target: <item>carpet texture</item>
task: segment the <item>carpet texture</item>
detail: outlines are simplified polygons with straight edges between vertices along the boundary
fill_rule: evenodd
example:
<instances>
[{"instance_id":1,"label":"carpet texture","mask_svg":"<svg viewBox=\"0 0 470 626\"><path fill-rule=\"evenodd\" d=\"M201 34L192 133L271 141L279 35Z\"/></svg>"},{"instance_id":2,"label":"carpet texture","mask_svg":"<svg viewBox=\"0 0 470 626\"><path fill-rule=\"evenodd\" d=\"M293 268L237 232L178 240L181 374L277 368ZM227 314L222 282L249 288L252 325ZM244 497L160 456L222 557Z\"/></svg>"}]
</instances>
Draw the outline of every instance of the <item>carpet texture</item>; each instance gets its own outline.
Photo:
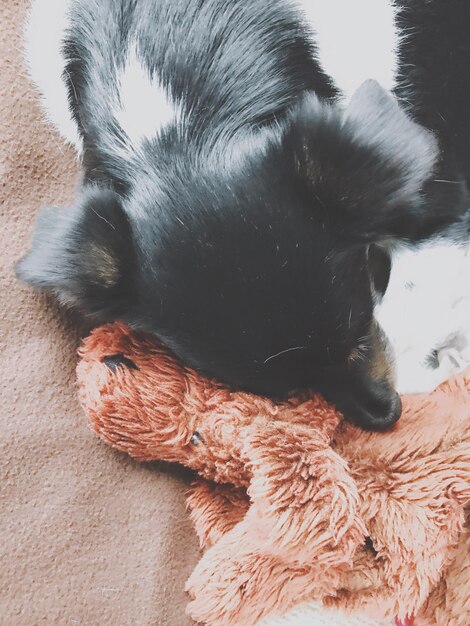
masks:
<instances>
[{"instance_id":1,"label":"carpet texture","mask_svg":"<svg viewBox=\"0 0 470 626\"><path fill-rule=\"evenodd\" d=\"M77 173L73 154L42 120L42 114L22 61L22 31L29 0L3 0L0 5L0 264L1 271L0 366L0 624L7 626L65 625L104 626L186 626L184 583L198 560L196 540L184 507L185 479L154 465L139 464L103 445L90 432L76 398L75 378L76 352L80 334L87 331L78 320L64 315L50 302L18 284L13 273L14 262L26 251L37 211L46 204L68 204L72 199Z\"/></svg>"}]
</instances>

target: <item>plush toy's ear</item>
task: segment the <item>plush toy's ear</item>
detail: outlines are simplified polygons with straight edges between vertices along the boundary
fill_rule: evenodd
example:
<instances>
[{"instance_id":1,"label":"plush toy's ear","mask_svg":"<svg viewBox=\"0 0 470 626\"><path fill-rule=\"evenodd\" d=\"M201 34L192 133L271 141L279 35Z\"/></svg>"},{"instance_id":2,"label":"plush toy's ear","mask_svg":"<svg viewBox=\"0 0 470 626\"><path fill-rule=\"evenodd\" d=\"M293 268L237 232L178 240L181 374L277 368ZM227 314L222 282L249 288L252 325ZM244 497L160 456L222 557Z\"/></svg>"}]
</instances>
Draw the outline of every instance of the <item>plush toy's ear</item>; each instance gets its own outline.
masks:
<instances>
[{"instance_id":1,"label":"plush toy's ear","mask_svg":"<svg viewBox=\"0 0 470 626\"><path fill-rule=\"evenodd\" d=\"M375 80L367 80L355 92L345 112L344 118L347 125L351 127L352 132L357 141L378 151L390 164L394 164L400 171L401 179L401 194L405 200L412 194L417 193L433 171L438 155L438 147L437 140L431 132L413 121L399 105L397 100Z\"/></svg>"},{"instance_id":2,"label":"plush toy's ear","mask_svg":"<svg viewBox=\"0 0 470 626\"><path fill-rule=\"evenodd\" d=\"M17 276L33 287L52 293L64 304L78 307L89 313L105 317L114 313L129 296L130 286L129 281L134 262L134 254L131 229L128 219L121 206L119 196L108 189L93 188L88 190L78 205L70 208L50 207L43 209L38 217L30 251L17 265Z\"/></svg>"}]
</instances>

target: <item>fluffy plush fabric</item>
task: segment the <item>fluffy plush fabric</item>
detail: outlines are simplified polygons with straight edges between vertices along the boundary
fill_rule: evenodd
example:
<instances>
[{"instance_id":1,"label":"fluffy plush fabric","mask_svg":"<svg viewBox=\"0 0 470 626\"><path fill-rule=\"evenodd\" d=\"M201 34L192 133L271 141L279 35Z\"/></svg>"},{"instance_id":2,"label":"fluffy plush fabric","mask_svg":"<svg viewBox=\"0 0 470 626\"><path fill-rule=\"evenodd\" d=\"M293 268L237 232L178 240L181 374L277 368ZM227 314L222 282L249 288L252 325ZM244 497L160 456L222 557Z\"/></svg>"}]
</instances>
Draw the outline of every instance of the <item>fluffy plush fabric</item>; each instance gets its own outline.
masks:
<instances>
[{"instance_id":1,"label":"fluffy plush fabric","mask_svg":"<svg viewBox=\"0 0 470 626\"><path fill-rule=\"evenodd\" d=\"M370 619L361 614L357 616L334 609L327 609L319 602L313 603L314 602L301 605L281 616L269 616L260 621L256 626L396 626L395 620L389 620L381 621ZM397 625L400 626L414 626L410 623L405 625Z\"/></svg>"},{"instance_id":2,"label":"fluffy plush fabric","mask_svg":"<svg viewBox=\"0 0 470 626\"><path fill-rule=\"evenodd\" d=\"M0 8L0 224L0 285L1 309L0 332L0 430L0 624L7 626L75 626L188 626L191 622L185 615L184 581L197 561L197 544L184 505L184 481L153 466L143 466L98 444L87 428L75 393L74 376L78 338L77 321L63 316L45 299L20 286L14 276L13 266L27 248L35 215L40 206L50 203L67 204L72 198L77 172L74 156L41 120L36 95L27 79L22 60L22 31L29 0L2 1Z\"/></svg>"},{"instance_id":3,"label":"fluffy plush fabric","mask_svg":"<svg viewBox=\"0 0 470 626\"><path fill-rule=\"evenodd\" d=\"M205 554L188 581L187 588L193 598L188 611L197 620L211 626L250 626L271 612L282 613L302 601L321 600L325 606L367 611L371 616L389 618L414 614L419 626L463 626L467 623L469 595L468 536L465 529L465 509L470 503L470 370L447 382L430 395L403 397L403 416L393 431L383 434L364 432L342 421L334 409L318 396L296 398L287 404L277 404L258 396L230 391L184 367L149 336L132 334L124 325L116 324L99 328L84 342L78 373L81 400L95 430L107 442L141 460L158 459L182 463L205 478L194 485L187 502Z\"/></svg>"}]
</instances>

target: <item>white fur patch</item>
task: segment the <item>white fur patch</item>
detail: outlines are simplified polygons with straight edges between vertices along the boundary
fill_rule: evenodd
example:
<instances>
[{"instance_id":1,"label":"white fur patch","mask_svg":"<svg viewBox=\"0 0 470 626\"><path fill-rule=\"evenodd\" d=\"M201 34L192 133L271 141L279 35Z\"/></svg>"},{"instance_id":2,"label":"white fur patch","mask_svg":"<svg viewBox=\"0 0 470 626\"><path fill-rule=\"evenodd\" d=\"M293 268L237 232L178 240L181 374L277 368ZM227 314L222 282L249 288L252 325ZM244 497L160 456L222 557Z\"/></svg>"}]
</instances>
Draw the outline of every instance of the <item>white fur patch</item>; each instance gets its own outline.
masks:
<instances>
[{"instance_id":1,"label":"white fur patch","mask_svg":"<svg viewBox=\"0 0 470 626\"><path fill-rule=\"evenodd\" d=\"M314 35L314 39L318 47L319 60L326 73L331 76L348 100L359 86L367 79L376 79L384 88L391 90L394 84L397 63L396 54L398 38L394 22L394 9L392 0L294 0L294 4L298 5L303 11Z\"/></svg>"},{"instance_id":2,"label":"white fur patch","mask_svg":"<svg viewBox=\"0 0 470 626\"><path fill-rule=\"evenodd\" d=\"M65 66L65 59L62 52L64 33L68 26L68 11L72 0L33 0L25 31L25 52L27 65L31 78L39 90L47 118L55 127L67 142L73 145L80 153L82 146L82 141L76 124L70 110L66 86L62 78Z\"/></svg>"},{"instance_id":3,"label":"white fur patch","mask_svg":"<svg viewBox=\"0 0 470 626\"><path fill-rule=\"evenodd\" d=\"M382 303L376 309L375 316L390 341L396 367L396 389L401 393L428 393L451 376L459 372L470 363L470 244L460 246L444 241L426 243L418 249L400 248L394 253L390 281Z\"/></svg>"},{"instance_id":4,"label":"white fur patch","mask_svg":"<svg viewBox=\"0 0 470 626\"><path fill-rule=\"evenodd\" d=\"M157 76L151 76L148 70L139 59L135 46L131 45L129 49L124 68L117 74L118 96L118 102L114 114L120 126L133 144L137 145L145 138L151 139L159 134L162 129L178 119L180 112L179 108L172 100L171 96L161 84Z\"/></svg>"}]
</instances>

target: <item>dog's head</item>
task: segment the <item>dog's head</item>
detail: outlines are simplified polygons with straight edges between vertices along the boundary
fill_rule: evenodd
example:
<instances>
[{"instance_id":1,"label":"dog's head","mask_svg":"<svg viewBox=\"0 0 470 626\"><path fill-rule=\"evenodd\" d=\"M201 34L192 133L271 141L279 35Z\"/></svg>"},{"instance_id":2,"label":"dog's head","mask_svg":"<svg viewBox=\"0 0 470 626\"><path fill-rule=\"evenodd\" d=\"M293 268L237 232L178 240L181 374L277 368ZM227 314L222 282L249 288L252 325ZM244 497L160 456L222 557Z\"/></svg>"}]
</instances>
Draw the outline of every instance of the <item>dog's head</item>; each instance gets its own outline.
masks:
<instances>
[{"instance_id":1,"label":"dog's head","mask_svg":"<svg viewBox=\"0 0 470 626\"><path fill-rule=\"evenodd\" d=\"M239 155L228 158L218 172L215 157L176 160L164 175L157 165L154 173L137 175L126 197L97 187L87 190L78 206L71 209L46 209L39 218L31 251L19 264L18 275L32 285L54 292L65 303L77 305L101 319L120 319L137 328L155 333L184 361L205 374L246 390L278 396L305 385L319 389L353 420L369 428L383 429L393 424L400 415L400 403L393 387L393 376L381 332L373 320L375 286L385 286L387 267L374 245L395 236L408 236L407 220L422 211L421 187L431 173L438 152L433 136L410 120L377 84L369 81L357 92L346 112L321 103L313 94L305 98L279 127L264 131L265 141L244 142ZM410 238L414 219L409 219Z\"/></svg>"}]
</instances>

